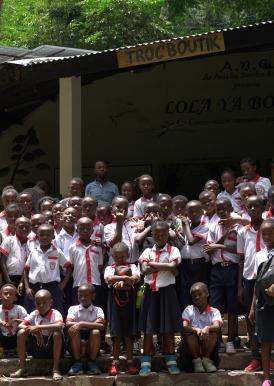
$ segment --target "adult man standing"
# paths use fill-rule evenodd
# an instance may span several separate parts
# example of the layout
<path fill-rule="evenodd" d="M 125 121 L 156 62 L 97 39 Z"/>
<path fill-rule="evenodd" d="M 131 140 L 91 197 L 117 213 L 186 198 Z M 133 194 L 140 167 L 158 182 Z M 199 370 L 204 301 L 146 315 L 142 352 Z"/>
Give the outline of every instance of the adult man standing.
<path fill-rule="evenodd" d="M 99 160 L 95 162 L 94 170 L 95 172 L 95 180 L 87 185 L 85 191 L 85 195 L 95 197 L 99 203 L 106 202 L 111 204 L 114 197 L 115 197 L 119 194 L 118 187 L 112 182 L 108 181 L 108 166 L 107 161 Z"/>

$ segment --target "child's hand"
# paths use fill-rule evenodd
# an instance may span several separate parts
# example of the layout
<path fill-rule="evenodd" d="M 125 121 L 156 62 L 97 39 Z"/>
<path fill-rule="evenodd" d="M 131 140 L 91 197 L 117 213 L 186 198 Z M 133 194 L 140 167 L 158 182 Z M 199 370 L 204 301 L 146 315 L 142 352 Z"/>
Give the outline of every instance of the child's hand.
<path fill-rule="evenodd" d="M 35 336 L 38 348 L 39 347 L 43 347 L 45 344 L 42 333 L 40 330 L 39 333 L 36 333 Z"/>
<path fill-rule="evenodd" d="M 95 245 L 102 247 L 103 245 L 102 240 L 100 238 L 96 238 L 95 241 Z"/>
<path fill-rule="evenodd" d="M 228 218 L 219 220 L 218 224 L 222 225 L 226 228 L 233 228 L 236 224 L 237 226 L 238 221 L 238 220 L 239 219 L 230 217 Z"/>
<path fill-rule="evenodd" d="M 126 217 L 126 215 L 125 210 L 116 210 L 114 214 L 114 216 L 116 220 L 116 221 L 121 223 L 125 221 Z"/>
<path fill-rule="evenodd" d="M 209 326 L 204 327 L 201 331 L 201 339 L 203 340 L 207 340 L 209 337 Z"/>
<path fill-rule="evenodd" d="M 27 288 L 26 291 L 26 295 L 29 299 L 33 299 L 34 298 L 32 289 L 31 288 Z"/>
<path fill-rule="evenodd" d="M 80 329 L 80 327 L 81 327 L 79 323 L 75 323 L 75 324 L 71 326 L 68 330 L 68 334 L 71 336 L 75 335 Z"/>
<path fill-rule="evenodd" d="M 272 284 L 269 288 L 265 289 L 265 291 L 268 296 L 274 297 L 274 284 Z"/>
<path fill-rule="evenodd" d="M 248 318 L 253 326 L 254 325 L 255 325 L 256 320 L 255 317 L 255 313 L 253 309 L 251 308 Z"/>
<path fill-rule="evenodd" d="M 20 296 L 24 295 L 23 294 L 24 289 L 24 285 L 21 281 L 21 284 L 20 282 L 17 288 L 17 290 Z"/>
<path fill-rule="evenodd" d="M 204 244 L 202 248 L 203 252 L 207 253 L 211 253 L 220 248 L 219 247 L 217 244 L 212 243 L 208 244 L 210 243 L 205 243 L 207 244 Z"/>
<path fill-rule="evenodd" d="M 39 328 L 40 327 L 36 325 L 34 326 L 28 326 L 26 329 L 28 333 L 33 334 L 37 334 L 41 332 Z"/>
<path fill-rule="evenodd" d="M 183 226 L 188 225 L 189 225 L 189 221 L 187 217 L 183 216 L 180 216 L 180 220 L 181 220 Z"/>
<path fill-rule="evenodd" d="M 9 327 L 9 323 L 4 321 L 0 320 L 0 326 L 7 327 Z"/>

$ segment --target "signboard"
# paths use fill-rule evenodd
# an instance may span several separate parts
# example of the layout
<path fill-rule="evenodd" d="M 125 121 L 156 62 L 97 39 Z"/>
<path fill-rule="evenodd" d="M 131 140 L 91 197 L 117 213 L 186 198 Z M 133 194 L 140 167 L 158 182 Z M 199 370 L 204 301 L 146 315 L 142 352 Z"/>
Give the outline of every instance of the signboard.
<path fill-rule="evenodd" d="M 188 57 L 198 56 L 225 51 L 223 32 L 217 32 L 204 35 L 199 35 L 197 36 L 171 40 L 137 46 L 129 48 L 122 48 L 117 51 L 117 59 L 119 68 L 122 68 L 141 65 L 166 61 Z"/>

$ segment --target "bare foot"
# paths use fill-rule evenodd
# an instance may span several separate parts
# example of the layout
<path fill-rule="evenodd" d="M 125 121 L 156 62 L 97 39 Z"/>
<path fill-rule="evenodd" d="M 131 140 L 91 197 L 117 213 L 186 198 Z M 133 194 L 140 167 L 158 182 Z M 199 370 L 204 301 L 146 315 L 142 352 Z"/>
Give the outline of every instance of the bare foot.
<path fill-rule="evenodd" d="M 54 368 L 52 375 L 53 380 L 56 381 L 60 381 L 64 378 L 63 377 L 60 372 L 59 370 L 55 370 Z"/>
<path fill-rule="evenodd" d="M 19 369 L 15 372 L 10 374 L 10 377 L 13 378 L 22 378 L 27 376 L 28 375 L 25 368 L 21 368 Z"/>

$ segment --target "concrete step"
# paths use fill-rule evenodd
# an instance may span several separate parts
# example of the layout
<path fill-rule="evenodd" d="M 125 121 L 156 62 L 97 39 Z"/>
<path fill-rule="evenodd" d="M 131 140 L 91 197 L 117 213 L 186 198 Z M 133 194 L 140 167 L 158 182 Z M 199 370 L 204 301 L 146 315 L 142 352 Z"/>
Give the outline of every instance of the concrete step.
<path fill-rule="evenodd" d="M 231 355 L 220 353 L 220 364 L 219 368 L 225 370 L 240 370 L 244 369 L 250 360 L 250 353 L 246 352 L 242 352 Z M 52 360 L 42 359 L 35 359 L 29 358 L 27 361 L 27 370 L 30 376 L 46 376 L 51 374 L 52 364 Z M 0 359 L 0 375 L 8 376 L 11 373 L 17 370 L 19 362 L 17 358 L 10 359 Z M 107 373 L 108 370 L 111 364 L 112 358 L 110 355 L 102 355 L 97 360 L 98 367 L 100 368 L 103 373 Z M 152 363 L 152 370 L 158 372 L 165 369 L 165 364 L 164 359 L 161 355 L 153 356 Z M 65 375 L 72 363 L 72 358 L 63 358 L 61 361 L 61 370 Z M 121 371 L 126 371 L 126 359 L 121 356 L 120 363 Z M 135 361 L 138 362 L 138 357 L 135 357 Z"/>
<path fill-rule="evenodd" d="M 137 376 L 133 376 L 122 374 L 115 377 L 101 376 L 90 376 L 64 377 L 62 381 L 58 382 L 54 381 L 50 378 L 44 377 L 31 377 L 18 379 L 4 378 L 0 378 L 0 385 L 7 386 L 28 386 L 32 385 L 39 386 L 56 386 L 56 384 L 63 386 L 136 386 L 142 385 L 151 386 L 232 386 L 257 386 L 261 384 L 263 374 L 259 373 L 246 374 L 242 372 L 230 372 L 221 371 L 211 374 L 190 374 L 182 373 L 176 376 L 171 376 L 165 373 L 152 373 L 150 376 L 145 378 Z M 271 378 L 274 382 L 274 377 Z"/>

